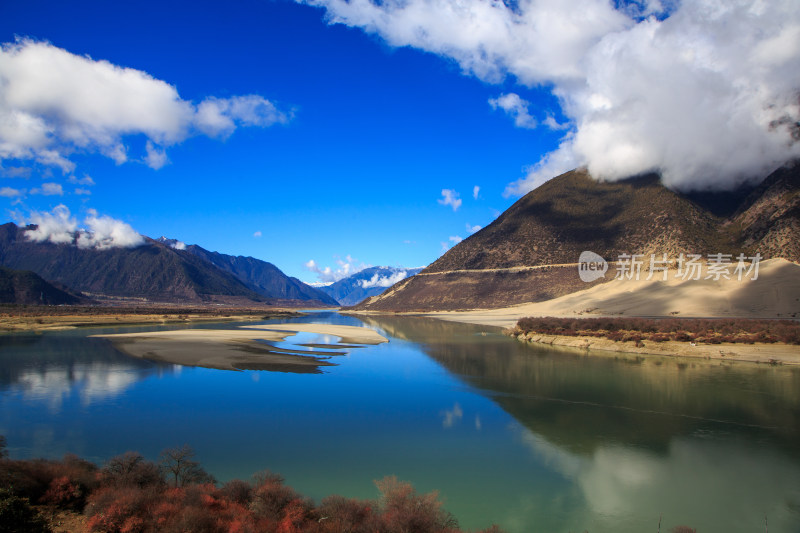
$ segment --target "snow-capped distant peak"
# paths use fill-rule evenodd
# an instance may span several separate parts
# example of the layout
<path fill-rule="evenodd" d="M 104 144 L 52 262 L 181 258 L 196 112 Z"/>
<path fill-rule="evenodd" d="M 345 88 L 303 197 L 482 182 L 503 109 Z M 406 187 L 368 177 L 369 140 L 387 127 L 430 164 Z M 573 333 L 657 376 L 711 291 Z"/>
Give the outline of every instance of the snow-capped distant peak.
<path fill-rule="evenodd" d="M 155 240 L 170 247 L 177 250 L 185 250 L 187 245 L 183 242 L 175 239 L 171 239 L 164 236 L 162 236 Z"/>

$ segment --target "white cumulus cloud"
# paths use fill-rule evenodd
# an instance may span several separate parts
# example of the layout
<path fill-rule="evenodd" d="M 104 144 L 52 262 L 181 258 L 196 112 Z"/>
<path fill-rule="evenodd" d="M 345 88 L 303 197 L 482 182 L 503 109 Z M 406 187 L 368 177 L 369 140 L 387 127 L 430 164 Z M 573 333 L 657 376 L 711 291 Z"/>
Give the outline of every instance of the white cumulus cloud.
<path fill-rule="evenodd" d="M 52 212 L 32 212 L 27 223 L 36 225 L 36 228 L 27 230 L 24 233 L 26 239 L 36 242 L 49 242 L 57 244 L 61 244 L 72 243 L 75 238 L 75 234 L 78 229 L 78 223 L 76 219 L 72 217 L 68 208 L 64 205 L 60 204 L 53 209 Z"/>
<path fill-rule="evenodd" d="M 379 272 L 374 273 L 372 277 L 368 280 L 360 280 L 359 282 L 364 289 L 378 287 L 387 288 L 404 279 L 408 276 L 407 271 L 401 270 L 388 275 L 381 276 Z"/>
<path fill-rule="evenodd" d="M 493 109 L 501 109 L 513 119 L 516 126 L 521 128 L 532 129 L 537 127 L 537 121 L 529 112 L 530 102 L 523 99 L 516 93 L 504 94 L 497 98 L 489 99 L 489 103 Z"/>
<path fill-rule="evenodd" d="M 436 201 L 440 204 L 447 206 L 447 205 L 451 206 L 454 212 L 462 205 L 462 201 L 459 196 L 461 196 L 455 190 L 449 189 L 442 189 L 441 193 L 442 197 Z"/>
<path fill-rule="evenodd" d="M 567 123 L 544 119 L 550 128 L 567 128 L 559 148 L 534 160 L 526 177 L 508 185 L 507 194 L 522 194 L 555 175 L 578 166 L 586 166 L 597 179 L 614 180 L 649 171 L 660 171 L 667 186 L 680 189 L 726 189 L 763 174 L 800 155 L 800 4 L 795 0 L 688 0 L 683 2 L 584 0 L 528 0 L 510 3 L 488 0 L 298 0 L 325 9 L 328 20 L 379 35 L 392 46 L 410 46 L 457 61 L 464 72 L 494 84 L 510 77 L 524 87 L 547 86 L 556 95 Z"/>
<path fill-rule="evenodd" d="M 98 215 L 96 211 L 91 210 L 83 223 L 87 226 L 87 230 L 80 232 L 77 243 L 79 248 L 91 248 L 100 250 L 117 247 L 134 247 L 144 243 L 144 238 L 128 224 L 105 215 Z"/>
<path fill-rule="evenodd" d="M 80 248 L 102 250 L 117 247 L 134 247 L 144 243 L 144 238 L 132 228 L 129 224 L 105 215 L 100 215 L 94 210 L 89 210 L 81 228 L 76 218 L 72 216 L 69 209 L 61 203 L 50 212 L 34 212 L 30 214 L 28 223 L 37 226 L 32 229 L 25 230 L 24 235 L 27 239 L 36 242 L 48 242 L 56 244 L 74 244 Z"/>
<path fill-rule="evenodd" d="M 127 136 L 144 135 L 147 141 L 142 161 L 156 170 L 169 162 L 164 149 L 198 133 L 214 136 L 227 136 L 240 126 L 266 126 L 290 120 L 290 115 L 281 111 L 272 103 L 257 95 L 237 96 L 228 99 L 209 97 L 197 104 L 181 98 L 175 87 L 142 71 L 70 53 L 49 43 L 24 39 L 0 45 L 0 161 L 8 159 L 29 160 L 70 173 L 76 168 L 70 157 L 76 152 L 97 152 L 121 164 L 130 159 L 125 141 Z"/>
<path fill-rule="evenodd" d="M 480 186 L 476 185 L 473 188 L 473 199 L 477 200 L 479 198 L 480 190 Z"/>
<path fill-rule="evenodd" d="M 154 145 L 151 141 L 147 141 L 145 149 L 146 150 L 146 154 L 144 158 L 145 163 L 152 169 L 157 170 L 168 164 L 168 158 L 165 150 Z"/>
<path fill-rule="evenodd" d="M 266 127 L 278 123 L 287 123 L 291 115 L 281 111 L 271 102 L 258 95 L 247 95 L 225 99 L 210 97 L 206 99 L 198 105 L 195 123 L 199 130 L 212 137 L 218 136 L 227 137 L 234 131 L 237 125 Z"/>
<path fill-rule="evenodd" d="M 320 282 L 335 282 L 347 277 L 364 269 L 370 266 L 359 261 L 347 254 L 344 259 L 340 258 L 336 258 L 336 262 L 337 268 L 331 268 L 330 266 L 320 267 L 314 259 L 310 260 L 304 264 L 306 269 L 316 274 Z"/>

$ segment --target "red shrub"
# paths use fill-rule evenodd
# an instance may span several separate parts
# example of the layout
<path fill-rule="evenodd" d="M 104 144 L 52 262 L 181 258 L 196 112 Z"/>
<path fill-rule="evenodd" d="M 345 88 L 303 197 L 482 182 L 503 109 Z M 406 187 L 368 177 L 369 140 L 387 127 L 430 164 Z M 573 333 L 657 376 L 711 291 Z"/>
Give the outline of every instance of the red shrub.
<path fill-rule="evenodd" d="M 92 493 L 88 500 L 86 513 L 89 517 L 89 527 L 91 531 L 100 532 L 120 532 L 124 529 L 132 533 L 136 531 L 145 531 L 153 519 L 153 512 L 160 498 L 161 491 L 156 488 L 141 488 L 133 486 L 125 487 L 104 487 Z"/>
<path fill-rule="evenodd" d="M 300 495 L 291 488 L 283 484 L 284 479 L 279 475 L 266 471 L 255 476 L 255 484 L 250 505 L 251 510 L 257 518 L 265 518 L 273 522 L 278 522 L 283 518 L 284 510 L 289 503 L 300 498 Z"/>
<path fill-rule="evenodd" d="M 224 484 L 221 490 L 225 497 L 226 498 L 231 501 L 243 505 L 249 504 L 253 491 L 253 487 L 248 483 L 242 480 L 234 479 Z"/>
<path fill-rule="evenodd" d="M 451 514 L 444 510 L 436 492 L 418 495 L 409 483 L 398 481 L 396 477 L 389 476 L 375 483 L 381 494 L 379 502 L 383 512 L 381 517 L 383 526 L 379 529 L 383 533 L 404 533 L 409 531 L 428 532 L 443 532 L 456 531 L 458 527 L 457 521 Z"/>
<path fill-rule="evenodd" d="M 156 464 L 146 460 L 141 454 L 134 452 L 127 452 L 110 459 L 101 471 L 101 480 L 103 485 L 119 487 L 130 486 L 143 487 L 160 485 L 165 482 Z"/>
<path fill-rule="evenodd" d="M 283 516 L 279 523 L 277 533 L 301 533 L 305 525 L 307 525 L 310 517 L 309 515 L 312 507 L 309 503 L 299 498 L 289 502 L 283 509 Z"/>
<path fill-rule="evenodd" d="M 41 503 L 63 509 L 79 510 L 83 507 L 85 494 L 81 487 L 76 483 L 71 482 L 68 476 L 63 476 L 52 479 L 47 490 L 40 500 Z"/>
<path fill-rule="evenodd" d="M 375 515 L 373 503 L 363 502 L 334 495 L 322 500 L 321 506 L 317 509 L 319 528 L 321 532 L 330 533 L 366 533 L 378 530 L 378 519 Z"/>

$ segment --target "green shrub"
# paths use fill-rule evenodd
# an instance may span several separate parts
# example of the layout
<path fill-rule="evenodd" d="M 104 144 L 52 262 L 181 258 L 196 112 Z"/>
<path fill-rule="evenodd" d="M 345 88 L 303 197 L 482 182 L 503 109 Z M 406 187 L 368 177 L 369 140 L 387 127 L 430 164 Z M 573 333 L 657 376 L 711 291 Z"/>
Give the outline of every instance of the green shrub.
<path fill-rule="evenodd" d="M 0 488 L 0 524 L 2 524 L 2 531 L 6 533 L 47 533 L 51 531 L 41 514 L 32 507 L 28 499 L 19 497 L 6 488 Z"/>

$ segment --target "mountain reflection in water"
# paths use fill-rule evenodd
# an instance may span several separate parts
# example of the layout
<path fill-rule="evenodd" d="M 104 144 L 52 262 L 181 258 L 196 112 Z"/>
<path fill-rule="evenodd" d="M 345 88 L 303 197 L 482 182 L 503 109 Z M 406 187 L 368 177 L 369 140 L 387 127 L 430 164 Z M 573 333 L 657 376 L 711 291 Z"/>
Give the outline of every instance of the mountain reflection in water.
<path fill-rule="evenodd" d="M 720 524 L 739 523 L 762 528 L 765 514 L 774 530 L 800 532 L 800 369 L 750 364 L 657 357 L 638 357 L 535 346 L 499 338 L 499 330 L 420 318 L 370 316 L 361 320 L 395 337 L 411 341 L 456 376 L 485 395 L 521 423 L 520 438 L 538 459 L 576 484 L 587 502 L 587 515 L 581 525 L 589 530 L 629 530 L 623 523 L 631 519 L 631 529 L 652 527 L 661 513 L 680 511 L 684 520 L 700 530 L 720 530 Z M 649 509 L 653 520 L 636 525 L 634 517 Z"/>

